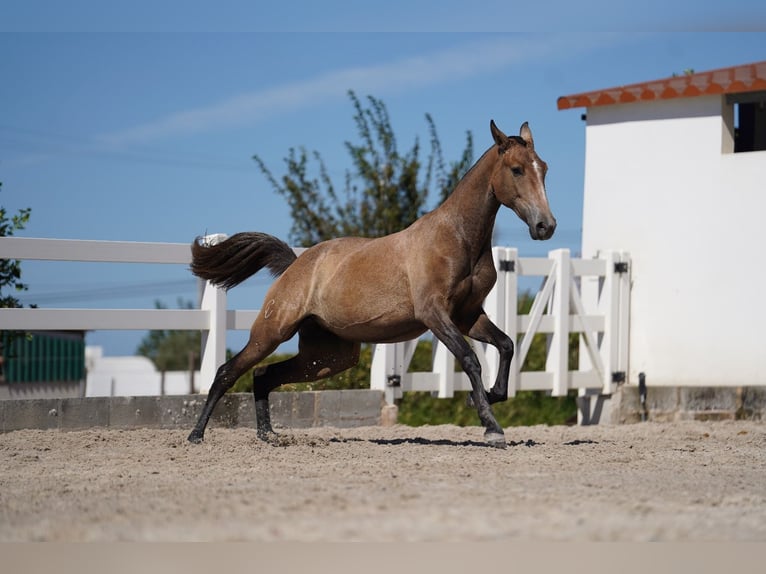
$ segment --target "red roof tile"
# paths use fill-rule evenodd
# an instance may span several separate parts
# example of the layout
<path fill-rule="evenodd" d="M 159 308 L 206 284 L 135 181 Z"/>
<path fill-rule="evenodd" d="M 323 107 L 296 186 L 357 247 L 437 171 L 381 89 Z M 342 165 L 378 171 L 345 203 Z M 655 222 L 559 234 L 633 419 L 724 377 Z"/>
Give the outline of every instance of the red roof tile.
<path fill-rule="evenodd" d="M 558 110 L 582 107 L 591 107 L 621 103 L 690 97 L 715 94 L 737 93 L 766 90 L 766 61 L 680 76 L 617 87 L 603 89 L 560 97 L 557 102 Z"/>

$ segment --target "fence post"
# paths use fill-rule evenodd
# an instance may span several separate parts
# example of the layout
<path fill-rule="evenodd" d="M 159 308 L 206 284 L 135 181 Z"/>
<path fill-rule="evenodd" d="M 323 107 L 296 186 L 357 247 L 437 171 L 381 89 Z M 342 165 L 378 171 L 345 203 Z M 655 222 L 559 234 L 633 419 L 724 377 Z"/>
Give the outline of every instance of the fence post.
<path fill-rule="evenodd" d="M 548 257 L 556 261 L 552 272 L 555 276 L 555 284 L 549 311 L 554 320 L 554 329 L 550 340 L 548 354 L 546 362 L 546 371 L 552 373 L 553 382 L 552 389 L 552 396 L 566 396 L 568 388 L 568 357 L 570 301 L 570 282 L 571 272 L 570 253 L 568 249 L 559 249 L 550 252 Z"/>
<path fill-rule="evenodd" d="M 506 261 L 506 249 L 502 247 L 493 247 L 492 250 L 493 259 L 497 277 L 495 284 L 485 299 L 483 307 L 489 319 L 502 330 L 505 330 L 504 325 L 506 302 L 506 291 L 505 287 L 506 279 L 506 268 L 508 264 Z M 499 354 L 495 348 L 489 345 L 485 345 L 483 349 L 486 363 L 486 368 L 490 373 L 482 372 L 483 378 L 490 376 L 498 371 L 499 359 Z"/>
<path fill-rule="evenodd" d="M 208 330 L 202 332 L 202 344 L 200 370 L 199 393 L 208 393 L 218 368 L 226 361 L 226 293 L 223 289 L 219 289 L 206 281 L 200 281 L 201 285 L 200 309 L 208 311 L 209 315 L 209 323 Z"/>
<path fill-rule="evenodd" d="M 509 263 L 508 268 L 505 273 L 505 310 L 503 323 L 499 325 L 504 332 L 512 339 L 515 346 L 518 341 L 518 280 L 519 264 L 518 249 L 514 248 L 506 248 L 506 259 Z M 508 388 L 508 396 L 511 397 L 515 396 L 519 388 L 519 380 L 521 369 L 521 363 L 517 358 L 512 361 L 509 377 Z"/>
<path fill-rule="evenodd" d="M 377 344 L 373 346 L 370 379 L 370 388 L 374 390 L 379 390 L 384 392 L 386 404 L 393 405 L 395 400 L 401 397 L 401 380 L 402 372 L 397 360 L 399 354 L 397 347 L 402 343 L 388 344 Z M 398 381 L 399 386 L 395 377 L 399 377 Z"/>
<path fill-rule="evenodd" d="M 485 299 L 484 308 L 489 318 L 517 344 L 517 336 L 518 264 L 518 250 L 514 248 L 493 247 L 493 255 L 497 276 L 496 284 Z M 499 354 L 493 346 L 485 345 L 485 353 L 487 368 L 487 373 L 483 373 L 483 377 L 491 383 L 494 381 L 499 365 Z M 508 383 L 509 398 L 515 396 L 518 388 L 518 374 L 520 370 L 517 360 L 513 360 Z"/>
<path fill-rule="evenodd" d="M 208 311 L 209 315 L 208 330 L 202 332 L 202 342 L 200 370 L 199 393 L 208 393 L 218 368 L 226 361 L 226 339 L 227 327 L 226 323 L 227 299 L 225 290 L 217 288 L 208 282 L 199 280 L 200 290 L 200 309 Z M 213 245 L 226 239 L 226 234 L 215 234 L 203 237 L 204 244 Z"/>
<path fill-rule="evenodd" d="M 617 368 L 625 373 L 625 382 L 628 383 L 629 373 L 629 348 L 631 285 L 632 262 L 628 252 L 620 252 L 620 261 L 623 265 L 624 272 L 620 273 L 618 281 L 619 285 L 617 290 L 619 299 L 618 309 L 619 317 L 618 321 L 617 352 Z"/>
<path fill-rule="evenodd" d="M 434 337 L 433 340 L 433 357 L 432 372 L 438 373 L 438 398 L 450 398 L 454 396 L 454 386 L 456 374 L 454 368 L 454 357 L 443 343 Z"/>
<path fill-rule="evenodd" d="M 616 264 L 621 263 L 619 255 L 613 251 L 608 251 L 603 255 L 606 262 L 606 272 L 602 292 L 602 310 L 605 316 L 605 325 L 601 347 L 602 360 L 604 365 L 603 382 L 603 394 L 611 394 L 614 389 L 614 383 L 613 374 L 619 370 L 618 365 L 619 346 L 617 338 L 619 334 L 620 308 L 620 272 Z"/>
<path fill-rule="evenodd" d="M 611 287 L 607 279 L 613 272 L 613 267 L 608 254 L 600 253 L 596 257 L 604 262 L 604 274 L 581 277 L 580 288 L 581 299 L 579 304 L 582 314 L 593 315 L 604 314 L 604 332 L 592 334 L 585 330 L 580 336 L 579 347 L 579 370 L 594 370 L 600 374 L 601 388 L 579 388 L 577 401 L 578 411 L 578 425 L 598 424 L 603 406 L 604 397 L 611 394 L 612 378 L 609 361 L 611 343 L 609 329 L 611 298 Z"/>

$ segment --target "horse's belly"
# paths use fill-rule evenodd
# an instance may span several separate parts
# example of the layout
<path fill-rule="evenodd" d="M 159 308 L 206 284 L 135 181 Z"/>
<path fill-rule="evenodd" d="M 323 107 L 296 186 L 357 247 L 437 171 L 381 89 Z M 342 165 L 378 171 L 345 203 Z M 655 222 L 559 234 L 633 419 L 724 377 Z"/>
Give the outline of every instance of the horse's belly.
<path fill-rule="evenodd" d="M 427 330 L 423 324 L 413 318 L 411 314 L 388 311 L 373 313 L 358 310 L 354 313 L 335 312 L 331 313 L 323 313 L 316 316 L 316 320 L 325 328 L 343 338 L 349 340 L 371 343 L 380 343 L 406 341 L 418 337 Z"/>
<path fill-rule="evenodd" d="M 421 325 L 414 325 L 407 328 L 394 329 L 369 327 L 352 326 L 342 329 L 333 328 L 332 331 L 339 336 L 345 339 L 367 343 L 393 343 L 411 340 L 417 338 L 427 330 Z"/>

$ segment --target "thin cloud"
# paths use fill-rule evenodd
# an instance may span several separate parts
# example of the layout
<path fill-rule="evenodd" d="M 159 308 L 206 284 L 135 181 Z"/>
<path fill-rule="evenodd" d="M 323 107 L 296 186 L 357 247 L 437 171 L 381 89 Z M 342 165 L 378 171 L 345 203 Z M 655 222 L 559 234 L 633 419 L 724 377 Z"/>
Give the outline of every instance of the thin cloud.
<path fill-rule="evenodd" d="M 462 45 L 447 50 L 376 65 L 343 69 L 299 82 L 292 83 L 266 90 L 242 94 L 207 106 L 181 111 L 125 130 L 103 135 L 99 139 L 105 143 L 117 146 L 149 142 L 160 139 L 253 124 L 276 113 L 313 106 L 326 101 L 345 97 L 347 90 L 384 95 L 461 80 L 501 70 L 521 62 L 537 60 L 556 53 L 571 54 L 571 38 L 559 36 L 529 36 L 524 35 L 492 39 Z M 580 48 L 586 48 L 580 40 Z"/>

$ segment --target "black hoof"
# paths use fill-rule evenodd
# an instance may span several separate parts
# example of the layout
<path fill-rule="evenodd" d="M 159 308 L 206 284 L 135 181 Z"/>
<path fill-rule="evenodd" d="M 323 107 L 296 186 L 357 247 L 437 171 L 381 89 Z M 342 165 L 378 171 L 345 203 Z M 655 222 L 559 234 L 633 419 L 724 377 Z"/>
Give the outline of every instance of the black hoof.
<path fill-rule="evenodd" d="M 266 429 L 257 429 L 257 438 L 263 441 L 268 443 L 278 439 L 279 435 L 273 429 L 270 428 Z"/>
<path fill-rule="evenodd" d="M 203 442 L 203 435 L 194 431 L 191 432 L 187 439 L 189 443 L 195 444 L 199 444 Z"/>
<path fill-rule="evenodd" d="M 490 446 L 501 449 L 505 449 L 507 445 L 504 434 L 502 432 L 490 431 L 486 431 L 484 437 L 486 443 Z"/>

